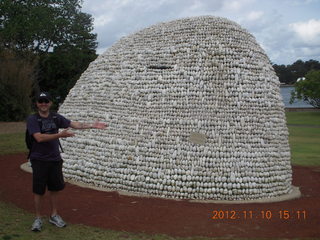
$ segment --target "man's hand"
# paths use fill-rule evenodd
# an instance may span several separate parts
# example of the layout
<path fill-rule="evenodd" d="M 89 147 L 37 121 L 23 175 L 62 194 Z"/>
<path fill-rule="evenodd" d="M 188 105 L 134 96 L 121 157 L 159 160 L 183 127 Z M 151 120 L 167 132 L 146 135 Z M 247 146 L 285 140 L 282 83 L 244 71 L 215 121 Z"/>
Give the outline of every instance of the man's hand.
<path fill-rule="evenodd" d="M 69 131 L 69 128 L 68 128 L 64 130 L 59 133 L 60 137 L 62 138 L 73 137 L 75 134 L 73 132 Z"/>
<path fill-rule="evenodd" d="M 92 128 L 100 129 L 104 129 L 108 126 L 107 125 L 106 123 L 96 121 L 96 123 L 95 121 L 92 125 Z"/>
<path fill-rule="evenodd" d="M 46 142 L 51 141 L 56 139 L 61 138 L 73 137 L 75 134 L 73 132 L 69 131 L 69 128 L 58 133 L 52 134 L 43 134 L 38 132 L 38 133 L 33 134 L 33 136 L 36 140 L 38 142 Z"/>

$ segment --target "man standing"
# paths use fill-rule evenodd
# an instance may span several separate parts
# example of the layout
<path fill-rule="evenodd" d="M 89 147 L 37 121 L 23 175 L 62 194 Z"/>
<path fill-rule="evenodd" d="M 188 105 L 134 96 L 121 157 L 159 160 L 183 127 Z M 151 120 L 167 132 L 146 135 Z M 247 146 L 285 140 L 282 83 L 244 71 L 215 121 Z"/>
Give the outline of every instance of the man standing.
<path fill-rule="evenodd" d="M 86 129 L 90 128 L 105 129 L 106 125 L 105 123 L 97 122 L 90 124 L 71 121 L 59 114 L 50 112 L 50 108 L 52 104 L 52 100 L 50 94 L 46 92 L 42 92 L 37 95 L 36 105 L 38 109 L 38 113 L 29 116 L 27 120 L 27 127 L 28 133 L 34 140 L 30 152 L 30 160 L 33 173 L 33 188 L 36 218 L 32 226 L 32 231 L 41 231 L 42 223 L 40 212 L 41 208 L 41 202 L 47 187 L 49 193 L 52 211 L 49 220 L 49 222 L 59 227 L 64 227 L 67 225 L 58 214 L 57 210 L 57 206 L 59 191 L 63 190 L 65 185 L 62 170 L 62 165 L 63 161 L 61 158 L 59 148 L 59 138 L 65 138 L 74 136 L 74 133 L 69 130 L 69 127 L 77 129 Z M 59 133 L 58 128 L 66 128 Z"/>

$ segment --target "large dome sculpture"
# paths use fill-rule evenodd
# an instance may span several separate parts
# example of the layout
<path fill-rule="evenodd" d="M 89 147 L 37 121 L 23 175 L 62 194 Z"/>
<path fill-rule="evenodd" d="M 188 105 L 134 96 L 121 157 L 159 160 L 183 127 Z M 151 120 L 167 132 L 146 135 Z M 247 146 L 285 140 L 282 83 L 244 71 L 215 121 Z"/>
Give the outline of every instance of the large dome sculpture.
<path fill-rule="evenodd" d="M 224 18 L 205 16 L 177 20 L 154 25 L 121 39 L 93 62 L 89 66 L 71 90 L 60 109 L 60 113 L 76 121 L 91 121 L 95 119 L 107 122 L 109 126 L 106 130 L 97 130 L 93 129 L 77 131 L 75 137 L 62 140 L 65 176 L 75 181 L 99 187 L 132 193 L 178 199 L 244 200 L 267 199 L 289 194 L 292 190 L 291 182 L 292 178 L 288 133 L 278 80 L 267 56 L 252 35 L 235 23 Z"/>

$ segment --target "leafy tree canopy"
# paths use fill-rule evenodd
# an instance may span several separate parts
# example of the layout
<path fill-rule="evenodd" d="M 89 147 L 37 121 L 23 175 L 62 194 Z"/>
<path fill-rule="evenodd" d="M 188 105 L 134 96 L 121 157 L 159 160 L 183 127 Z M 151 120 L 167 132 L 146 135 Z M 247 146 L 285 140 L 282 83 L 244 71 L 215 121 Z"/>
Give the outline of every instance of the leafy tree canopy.
<path fill-rule="evenodd" d="M 1 48 L 5 48 L 14 49 L 20 52 L 29 51 L 38 53 L 51 51 L 55 46 L 66 45 L 71 45 L 80 47 L 84 46 L 93 50 L 97 47 L 96 38 L 96 34 L 90 33 L 93 29 L 91 15 L 81 12 L 81 5 L 82 1 L 78 0 L 36 0 L 0 0 L 0 43 Z"/>
<path fill-rule="evenodd" d="M 63 46 L 56 47 L 53 52 L 46 54 L 41 56 L 39 67 L 40 71 L 39 78 L 39 86 L 41 90 L 50 91 L 53 96 L 58 98 L 54 100 L 55 106 L 53 107 L 57 108 L 59 103 L 63 101 L 67 95 L 69 91 L 74 85 L 79 78 L 81 74 L 85 71 L 91 61 L 92 62 L 97 56 L 94 52 L 81 50 L 76 46 L 62 45 Z"/>
<path fill-rule="evenodd" d="M 290 103 L 293 103 L 295 99 L 298 99 L 303 100 L 309 103 L 313 106 L 317 108 L 320 108 L 320 70 L 312 70 L 307 73 L 304 80 L 303 78 L 302 80 L 296 82 L 294 86 L 295 86 L 295 90 L 291 92 L 291 96 Z"/>
<path fill-rule="evenodd" d="M 297 61 L 290 65 L 280 65 L 274 64 L 273 67 L 281 83 L 292 84 L 296 82 L 298 78 L 300 78 L 305 77 L 305 76 L 309 71 L 314 70 L 320 70 L 320 62 L 311 59 L 305 62 L 301 60 L 297 60 Z"/>
<path fill-rule="evenodd" d="M 93 29 L 93 18 L 88 14 L 81 12 L 81 8 L 82 0 L 0 0 L 0 54 L 2 62 L 0 70 L 0 92 L 6 97 L 4 101 L 1 101 L 0 109 L 6 109 L 11 115 L 0 110 L 0 118 L 6 121 L 15 120 L 23 120 L 25 116 L 29 113 L 31 104 L 30 98 L 34 92 L 40 90 L 49 91 L 56 97 L 60 97 L 59 102 L 62 102 L 67 94 L 81 74 L 87 67 L 89 63 L 95 59 L 97 55 L 95 50 L 97 46 L 96 35 L 91 32 Z M 23 96 L 23 98 L 19 98 L 15 96 Z"/>

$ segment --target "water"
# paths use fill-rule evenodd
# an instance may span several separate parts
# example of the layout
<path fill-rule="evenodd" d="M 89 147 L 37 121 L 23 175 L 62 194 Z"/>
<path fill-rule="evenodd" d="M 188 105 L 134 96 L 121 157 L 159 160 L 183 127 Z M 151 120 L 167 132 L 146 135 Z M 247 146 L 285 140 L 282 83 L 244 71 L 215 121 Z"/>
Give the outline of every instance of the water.
<path fill-rule="evenodd" d="M 313 108 L 313 106 L 309 104 L 308 103 L 301 100 L 294 100 L 296 101 L 292 104 L 289 103 L 291 96 L 291 91 L 295 90 L 293 86 L 282 86 L 284 87 L 280 87 L 280 91 L 286 108 Z"/>

